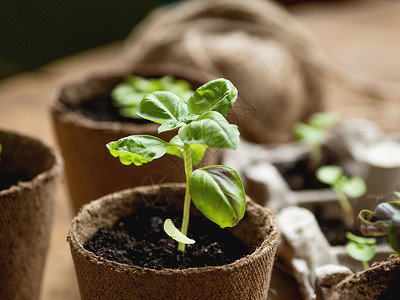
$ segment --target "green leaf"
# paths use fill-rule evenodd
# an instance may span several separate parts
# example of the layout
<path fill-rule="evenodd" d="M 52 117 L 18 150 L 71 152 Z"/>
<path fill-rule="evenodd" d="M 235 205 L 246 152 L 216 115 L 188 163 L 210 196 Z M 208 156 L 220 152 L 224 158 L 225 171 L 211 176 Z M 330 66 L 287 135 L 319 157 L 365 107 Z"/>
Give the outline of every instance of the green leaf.
<path fill-rule="evenodd" d="M 329 165 L 327 166 L 323 166 L 318 168 L 316 172 L 316 176 L 318 180 L 324 183 L 332 185 L 333 184 L 342 176 L 343 172 L 342 168 L 338 166 Z"/>
<path fill-rule="evenodd" d="M 195 240 L 189 238 L 183 234 L 176 228 L 171 219 L 166 219 L 163 227 L 165 232 L 173 239 L 178 242 L 185 244 L 194 244 L 195 242 Z"/>
<path fill-rule="evenodd" d="M 359 197 L 365 194 L 366 190 L 366 185 L 363 179 L 359 177 L 354 177 L 352 178 L 347 180 L 343 185 L 343 192 L 349 196 L 355 198 Z"/>
<path fill-rule="evenodd" d="M 376 240 L 375 238 L 365 237 L 358 236 L 348 231 L 348 232 L 345 233 L 345 235 L 347 239 L 356 243 L 363 244 L 375 245 L 376 244 Z"/>
<path fill-rule="evenodd" d="M 205 84 L 198 88 L 195 92 L 188 100 L 188 110 L 190 114 L 200 115 L 210 111 L 216 111 L 220 113 L 224 116 L 228 114 L 237 98 L 238 94 L 237 90 L 233 84 L 227 79 L 220 78 L 211 81 Z"/>
<path fill-rule="evenodd" d="M 351 241 L 349 241 L 346 245 L 346 250 L 349 255 L 349 256 L 358 261 L 363 261 L 367 262 L 372 259 L 375 255 L 375 244 L 362 244 Z"/>
<path fill-rule="evenodd" d="M 208 219 L 217 224 L 222 228 L 235 226 L 241 220 L 244 215 L 246 206 L 246 197 L 242 181 L 236 171 L 231 168 L 224 166 L 210 166 L 195 170 L 192 174 L 189 181 L 189 189 L 192 200 L 195 205 Z"/>
<path fill-rule="evenodd" d="M 146 163 L 161 157 L 166 153 L 167 149 L 168 143 L 158 138 L 152 136 L 144 135 L 134 135 L 119 139 L 121 140 L 111 142 L 106 145 L 112 156 L 119 157 L 122 164 L 126 165 L 135 164 L 136 166 L 140 166 L 144 163 Z"/>
<path fill-rule="evenodd" d="M 192 162 L 193 166 L 194 166 L 201 162 L 205 153 L 207 146 L 206 145 L 196 144 L 190 144 L 189 146 L 191 153 Z M 183 147 L 183 143 L 177 135 L 170 140 L 170 144 L 167 149 L 168 154 L 177 156 L 183 159 L 183 151 L 184 150 L 179 147 L 171 145 L 172 144 L 178 145 Z"/>
<path fill-rule="evenodd" d="M 158 91 L 160 92 L 154 92 L 151 94 L 146 95 L 138 105 L 137 110 L 137 114 L 141 117 L 157 123 L 163 123 L 169 121 L 182 122 L 185 118 L 187 114 L 187 107 L 185 102 L 180 98 L 176 95 L 170 92 Z"/>
<path fill-rule="evenodd" d="M 320 112 L 318 113 L 314 113 L 310 118 L 308 123 L 312 126 L 314 127 L 323 128 L 327 128 L 332 126 L 338 123 L 340 118 L 338 114 L 334 113 L 326 113 Z"/>
<path fill-rule="evenodd" d="M 394 251 L 399 255 L 400 255 L 400 212 L 396 212 L 393 216 L 391 220 L 391 222 L 388 229 L 388 239 L 389 243 Z"/>
<path fill-rule="evenodd" d="M 188 125 L 184 126 L 179 130 L 178 135 L 183 142 L 189 144 L 203 144 L 211 147 L 220 148 L 236 149 L 239 142 L 239 131 L 236 125 L 230 124 L 228 122 L 221 114 L 215 111 L 211 111 L 204 114 Z"/>
<path fill-rule="evenodd" d="M 159 134 L 163 132 L 172 130 L 182 126 L 186 124 L 185 123 L 173 120 L 172 121 L 168 121 L 164 123 L 163 123 L 159 126 L 158 131 Z"/>
<path fill-rule="evenodd" d="M 318 143 L 318 144 L 322 142 L 325 136 L 325 135 L 324 131 L 319 128 L 314 127 L 304 123 L 296 123 L 293 128 L 293 130 L 294 136 L 296 140 L 300 140 L 304 142 L 313 144 Z"/>
<path fill-rule="evenodd" d="M 365 236 L 383 236 L 387 234 L 389 225 L 390 225 L 391 219 L 379 220 L 370 221 L 372 220 L 372 218 L 373 212 L 368 210 L 361 210 L 356 220 L 356 225 L 359 231 Z"/>

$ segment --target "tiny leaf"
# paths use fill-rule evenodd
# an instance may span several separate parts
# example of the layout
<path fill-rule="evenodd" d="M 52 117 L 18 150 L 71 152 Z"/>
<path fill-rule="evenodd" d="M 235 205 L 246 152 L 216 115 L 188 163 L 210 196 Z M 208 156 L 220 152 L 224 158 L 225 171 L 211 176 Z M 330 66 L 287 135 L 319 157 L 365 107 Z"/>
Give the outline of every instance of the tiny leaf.
<path fill-rule="evenodd" d="M 347 239 L 356 243 L 363 244 L 375 245 L 376 244 L 376 240 L 375 238 L 365 237 L 358 236 L 348 231 L 348 232 L 345 233 L 345 235 Z"/>
<path fill-rule="evenodd" d="M 339 115 L 335 113 L 326 113 L 320 112 L 318 113 L 314 113 L 310 118 L 308 123 L 312 126 L 320 128 L 327 128 L 332 126 L 339 122 Z"/>
<path fill-rule="evenodd" d="M 224 166 L 210 166 L 195 170 L 192 174 L 189 181 L 189 189 L 192 200 L 195 205 L 208 219 L 217 224 L 222 228 L 235 226 L 244 216 L 246 205 L 246 197 L 242 181 L 236 171 L 231 168 Z"/>
<path fill-rule="evenodd" d="M 216 111 L 220 113 L 224 116 L 228 114 L 237 98 L 238 94 L 237 90 L 233 84 L 227 79 L 220 78 L 211 81 L 205 84 L 198 88 L 195 92 L 188 100 L 188 109 L 189 113 L 193 114 L 198 115 L 211 111 Z"/>
<path fill-rule="evenodd" d="M 164 231 L 173 239 L 178 242 L 185 244 L 194 244 L 195 242 L 195 240 L 189 238 L 183 234 L 176 228 L 171 219 L 166 219 L 164 223 Z"/>
<path fill-rule="evenodd" d="M 215 111 L 211 111 L 202 115 L 197 119 L 189 124 L 181 128 L 178 133 L 179 137 L 184 143 L 191 144 L 203 144 L 211 147 L 220 148 L 236 149 L 239 142 L 239 131 L 236 125 L 230 124 L 228 122 L 221 114 Z"/>
<path fill-rule="evenodd" d="M 294 125 L 293 130 L 294 136 L 296 140 L 301 140 L 301 141 L 313 144 L 316 143 L 321 143 L 325 136 L 324 131 L 319 128 L 314 127 L 304 123 L 298 123 Z"/>
<path fill-rule="evenodd" d="M 144 135 L 133 135 L 121 139 L 117 141 L 110 142 L 106 146 L 110 152 L 114 157 L 119 157 L 122 164 L 128 165 L 132 163 L 138 166 L 156 159 L 162 157 L 166 153 L 167 149 L 168 143 L 158 138 L 152 136 Z"/>
<path fill-rule="evenodd" d="M 389 225 L 390 225 L 391 220 L 385 220 L 371 221 L 371 217 L 373 214 L 373 212 L 368 210 L 362 210 L 359 214 L 356 220 L 356 225 L 359 231 L 365 236 L 383 236 L 387 234 Z"/>
<path fill-rule="evenodd" d="M 174 121 L 176 122 L 184 120 L 187 114 L 187 107 L 185 102 L 180 98 L 176 95 L 170 92 L 160 91 L 146 95 L 138 105 L 137 110 L 137 114 L 141 117 L 157 123 L 163 123 L 169 121 Z"/>
<path fill-rule="evenodd" d="M 343 192 L 349 196 L 355 198 L 362 196 L 366 191 L 366 185 L 363 179 L 359 177 L 354 177 L 352 178 L 347 180 L 343 185 Z"/>
<path fill-rule="evenodd" d="M 185 125 L 184 123 L 178 121 L 172 120 L 161 124 L 158 129 L 158 132 L 159 134 L 163 132 L 172 130 L 178 127 Z"/>
<path fill-rule="evenodd" d="M 351 241 L 349 241 L 346 245 L 346 250 L 349 255 L 349 256 L 358 261 L 363 261 L 367 262 L 372 259 L 375 255 L 375 244 L 362 244 Z"/>
<path fill-rule="evenodd" d="M 316 174 L 317 179 L 322 182 L 328 184 L 332 185 L 333 184 L 342 176 L 343 172 L 342 168 L 338 166 L 322 166 L 317 169 Z"/>

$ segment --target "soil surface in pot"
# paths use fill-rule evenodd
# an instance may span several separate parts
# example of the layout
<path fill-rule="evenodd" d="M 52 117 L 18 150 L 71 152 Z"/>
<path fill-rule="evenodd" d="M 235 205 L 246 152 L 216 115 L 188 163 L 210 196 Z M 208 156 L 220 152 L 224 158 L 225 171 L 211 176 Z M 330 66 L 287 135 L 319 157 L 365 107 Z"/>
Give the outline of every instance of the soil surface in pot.
<path fill-rule="evenodd" d="M 315 173 L 317 168 L 322 165 L 327 165 L 334 164 L 331 159 L 324 159 L 322 164 L 315 166 L 311 163 L 308 157 L 304 157 L 299 160 L 293 161 L 288 162 L 276 163 L 274 165 L 283 177 L 288 184 L 291 189 L 295 191 L 310 189 L 319 189 L 328 188 L 329 186 L 321 182 L 316 178 Z"/>
<path fill-rule="evenodd" d="M 114 122 L 123 122 L 139 124 L 149 123 L 149 121 L 147 120 L 122 117 L 118 112 L 118 108 L 114 107 L 110 96 L 104 96 L 102 97 L 98 97 L 77 103 L 73 103 L 65 101 L 62 101 L 63 104 L 72 111 L 79 113 L 89 119 L 94 121 L 98 121 L 105 122 L 103 121 Z"/>
<path fill-rule="evenodd" d="M 28 181 L 32 179 L 30 178 L 28 178 L 25 174 L 19 173 L 16 174 L 12 173 L 0 173 L 0 190 L 8 189 L 9 188 L 13 185 L 17 185 L 19 181 Z"/>
<path fill-rule="evenodd" d="M 175 225 L 179 228 L 181 223 L 181 216 L 161 209 L 145 208 L 126 218 L 122 218 L 111 228 L 102 228 L 85 244 L 84 248 L 106 259 L 121 263 L 160 270 L 164 268 L 181 269 L 194 267 L 215 266 L 228 264 L 247 255 L 246 247 L 239 241 L 215 224 L 207 220 L 191 216 L 188 236 L 196 240 L 195 244 L 186 246 L 186 251 L 183 255 L 177 248 L 177 242 L 168 237 L 163 229 L 164 220 L 168 218 L 172 219 Z"/>

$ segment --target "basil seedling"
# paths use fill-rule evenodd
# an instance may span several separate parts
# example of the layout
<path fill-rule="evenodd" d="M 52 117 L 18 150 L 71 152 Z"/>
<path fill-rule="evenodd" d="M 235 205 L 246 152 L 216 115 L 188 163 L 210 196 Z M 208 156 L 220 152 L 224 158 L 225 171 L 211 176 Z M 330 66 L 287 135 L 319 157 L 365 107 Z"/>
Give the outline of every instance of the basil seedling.
<path fill-rule="evenodd" d="M 361 262 L 365 270 L 369 268 L 368 262 L 375 256 L 375 252 L 376 238 L 370 238 L 362 237 L 355 235 L 350 232 L 346 232 L 346 238 L 348 239 L 348 243 L 346 245 L 346 251 L 350 257 L 356 260 Z"/>
<path fill-rule="evenodd" d="M 239 131 L 237 125 L 229 124 L 225 117 L 231 109 L 237 98 L 238 92 L 232 83 L 225 79 L 216 79 L 205 84 L 197 89 L 187 102 L 172 92 L 159 91 L 146 95 L 137 106 L 137 113 L 140 117 L 160 124 L 158 129 L 159 133 L 179 128 L 178 134 L 168 142 L 153 136 L 145 135 L 137 135 L 129 136 L 107 144 L 107 148 L 114 157 L 119 157 L 121 163 L 126 165 L 133 164 L 139 166 L 161 157 L 166 154 L 174 155 L 183 159 L 186 178 L 186 188 L 181 229 L 177 230 L 171 220 L 167 219 L 164 224 L 164 231 L 179 243 L 178 250 L 185 251 L 185 244 L 195 243 L 187 237 L 191 201 L 209 219 L 223 228 L 235 226 L 244 216 L 246 204 L 246 197 L 242 181 L 236 171 L 226 166 L 218 165 L 199 168 L 193 171 L 193 166 L 201 161 L 207 147 L 236 149 L 239 141 Z"/>
<path fill-rule="evenodd" d="M 176 80 L 171 76 L 168 75 L 160 78 L 151 78 L 147 79 L 139 76 L 130 75 L 125 78 L 124 82 L 120 83 L 112 90 L 111 95 L 114 106 L 119 108 L 119 114 L 124 117 L 132 118 L 136 119 L 140 118 L 136 113 L 138 104 L 143 98 L 147 94 L 157 91 L 167 91 L 175 93 L 183 99 L 187 100 L 193 92 L 189 83 L 183 80 Z"/>
<path fill-rule="evenodd" d="M 309 118 L 308 123 L 299 122 L 295 124 L 293 128 L 294 138 L 302 142 L 308 146 L 310 150 L 309 155 L 310 162 L 314 167 L 318 166 L 321 162 L 322 155 L 321 152 L 322 144 L 327 134 L 327 130 L 332 126 L 336 124 L 339 120 L 339 116 L 334 113 L 315 113 Z"/>
<path fill-rule="evenodd" d="M 387 235 L 389 243 L 396 254 L 400 256 L 400 201 L 387 201 L 379 204 L 373 212 L 369 210 L 362 210 L 357 217 L 356 222 L 357 227 L 364 236 L 374 236 L 374 237 Z M 395 193 L 396 197 L 400 194 Z"/>
<path fill-rule="evenodd" d="M 328 165 L 330 166 L 322 166 L 317 169 L 316 174 L 316 178 L 323 183 L 330 185 L 332 189 L 336 192 L 338 200 L 344 212 L 346 225 L 350 226 L 353 224 L 354 212 L 350 203 L 347 196 L 355 198 L 364 195 L 366 191 L 366 185 L 363 179 L 359 177 L 354 177 L 350 178 L 345 175 L 342 168 L 338 166 Z"/>

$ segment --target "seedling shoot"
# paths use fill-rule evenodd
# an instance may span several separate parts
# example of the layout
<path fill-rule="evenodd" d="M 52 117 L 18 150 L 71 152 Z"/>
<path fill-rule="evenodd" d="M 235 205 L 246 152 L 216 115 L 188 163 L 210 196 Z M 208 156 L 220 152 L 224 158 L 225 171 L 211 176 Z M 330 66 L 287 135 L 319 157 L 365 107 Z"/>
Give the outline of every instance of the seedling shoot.
<path fill-rule="evenodd" d="M 237 90 L 229 80 L 223 79 L 217 79 L 207 83 L 200 87 L 186 100 L 171 92 L 158 91 L 148 94 L 138 103 L 136 112 L 139 117 L 159 124 L 158 133 L 178 129 L 178 134 L 169 141 L 165 141 L 151 135 L 132 135 L 107 144 L 107 148 L 114 157 L 119 157 L 122 164 L 140 166 L 166 154 L 174 155 L 183 159 L 186 178 L 186 187 L 181 230 L 177 229 L 170 219 L 164 221 L 164 231 L 172 238 L 178 242 L 178 249 L 184 253 L 186 244 L 194 243 L 196 241 L 187 237 L 191 202 L 209 219 L 223 228 L 235 226 L 244 216 L 246 201 L 245 193 L 242 181 L 236 171 L 229 167 L 220 165 L 209 166 L 193 170 L 193 166 L 199 163 L 202 159 L 207 147 L 235 149 L 239 141 L 239 131 L 236 125 L 230 124 L 225 117 L 231 109 L 238 96 Z"/>

